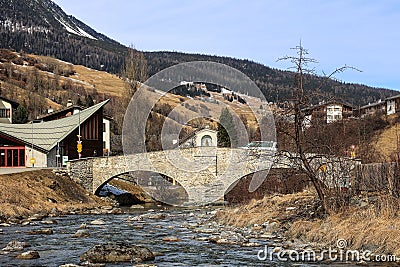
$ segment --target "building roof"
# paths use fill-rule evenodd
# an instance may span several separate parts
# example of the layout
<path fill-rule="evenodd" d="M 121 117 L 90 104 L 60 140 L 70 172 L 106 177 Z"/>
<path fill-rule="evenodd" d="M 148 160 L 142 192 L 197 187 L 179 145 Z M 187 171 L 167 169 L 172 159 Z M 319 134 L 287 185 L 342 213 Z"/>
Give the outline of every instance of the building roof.
<path fill-rule="evenodd" d="M 33 145 L 40 150 L 48 152 L 57 145 L 57 143 L 61 141 L 76 129 L 78 128 L 79 120 L 81 124 L 91 117 L 96 112 L 106 104 L 107 104 L 109 100 L 107 100 L 81 111 L 80 113 L 66 117 L 61 119 L 38 123 L 20 124 L 8 124 L 0 123 L 0 133 L 19 140 L 28 145 Z"/>
<path fill-rule="evenodd" d="M 0 99 L 6 102 L 9 102 L 11 104 L 12 108 L 18 108 L 19 105 L 20 104 L 16 102 L 1 96 L 0 95 Z"/>
<path fill-rule="evenodd" d="M 303 112 L 307 112 L 316 109 L 330 105 L 335 104 L 339 105 L 353 109 L 355 108 L 351 105 L 350 104 L 337 101 L 329 101 L 327 102 L 321 103 L 317 105 L 313 105 L 302 109 Z"/>
<path fill-rule="evenodd" d="M 72 106 L 64 107 L 62 108 L 46 114 L 40 115 L 37 118 L 38 120 L 53 116 L 60 113 L 65 112 L 67 112 L 75 110 L 75 109 L 82 110 L 84 109 L 84 107 L 77 105 L 70 105 Z"/>
<path fill-rule="evenodd" d="M 395 95 L 387 98 L 384 100 L 391 100 L 395 99 L 400 98 L 400 94 L 397 95 Z"/>
<path fill-rule="evenodd" d="M 77 109 L 77 110 L 81 110 L 81 111 L 85 109 L 85 107 L 78 105 L 70 105 L 72 106 L 64 107 L 62 108 L 46 114 L 39 115 L 37 118 L 37 120 L 42 120 L 53 116 L 61 113 L 65 113 L 72 112 Z M 104 118 L 111 121 L 112 119 L 113 121 L 113 117 L 107 114 L 103 114 L 103 118 Z"/>
<path fill-rule="evenodd" d="M 370 103 L 366 105 L 360 107 L 360 111 L 362 109 L 364 109 L 376 106 L 382 105 L 386 105 L 386 102 L 384 101 L 377 101 L 379 102 Z"/>

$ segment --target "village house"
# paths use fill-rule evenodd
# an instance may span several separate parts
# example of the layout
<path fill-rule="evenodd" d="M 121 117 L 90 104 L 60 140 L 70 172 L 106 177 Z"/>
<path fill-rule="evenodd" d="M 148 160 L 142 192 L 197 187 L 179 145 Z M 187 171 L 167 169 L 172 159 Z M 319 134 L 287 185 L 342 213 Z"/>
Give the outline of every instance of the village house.
<path fill-rule="evenodd" d="M 318 120 L 322 121 L 329 124 L 334 122 L 344 120 L 342 119 L 347 119 L 353 116 L 353 108 L 351 105 L 334 101 L 328 102 L 323 102 L 317 105 L 306 108 L 302 110 L 305 114 L 304 127 L 309 127 L 313 121 Z"/>
<path fill-rule="evenodd" d="M 0 167 L 58 167 L 63 165 L 66 161 L 79 158 L 79 154 L 77 150 L 77 144 L 79 132 L 81 133 L 82 148 L 81 157 L 88 157 L 99 156 L 103 148 L 103 109 L 109 100 L 107 100 L 76 113 L 56 119 L 47 121 L 43 117 L 40 123 L 16 124 L 0 123 Z"/>
<path fill-rule="evenodd" d="M 67 106 L 63 108 L 59 109 L 55 111 L 53 109 L 49 109 L 47 114 L 42 115 L 37 117 L 37 121 L 43 121 L 41 122 L 56 120 L 70 116 L 82 111 L 84 107 L 78 105 L 74 105 L 69 99 L 67 105 Z M 108 156 L 111 152 L 111 147 L 110 143 L 111 135 L 111 130 L 110 126 L 112 119 L 110 116 L 103 114 L 103 120 L 102 118 L 103 128 L 103 150 L 97 152 Z"/>
<path fill-rule="evenodd" d="M 375 115 L 391 115 L 396 113 L 400 111 L 400 95 L 394 95 L 396 96 L 389 97 L 383 100 L 378 100 L 377 102 L 371 103 L 367 105 L 360 107 L 359 112 L 358 111 L 360 117 L 370 116 Z"/>
<path fill-rule="evenodd" d="M 11 124 L 13 121 L 13 112 L 17 109 L 19 105 L 18 103 L 11 100 L 7 99 L 3 97 L 0 97 L 0 123 L 6 123 Z"/>

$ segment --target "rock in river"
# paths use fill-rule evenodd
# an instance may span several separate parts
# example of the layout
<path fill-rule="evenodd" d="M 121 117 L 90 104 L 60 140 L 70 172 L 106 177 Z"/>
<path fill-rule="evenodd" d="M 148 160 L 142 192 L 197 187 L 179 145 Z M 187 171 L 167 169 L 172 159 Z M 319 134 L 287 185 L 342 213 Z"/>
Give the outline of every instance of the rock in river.
<path fill-rule="evenodd" d="M 162 238 L 162 241 L 167 242 L 180 242 L 181 240 L 181 239 L 175 236 L 169 236 Z"/>
<path fill-rule="evenodd" d="M 28 232 L 27 233 L 31 235 L 51 235 L 53 234 L 53 230 L 49 228 L 44 228 L 46 229 L 42 229 L 32 230 Z"/>
<path fill-rule="evenodd" d="M 148 248 L 141 246 L 131 245 L 120 242 L 115 243 L 109 243 L 95 246 L 80 256 L 80 261 L 87 261 L 91 263 L 96 263 L 119 262 L 139 262 L 143 261 L 154 260 L 154 255 Z"/>
<path fill-rule="evenodd" d="M 93 225 L 104 225 L 105 223 L 103 220 L 99 219 L 97 220 L 95 220 L 90 223 Z"/>
<path fill-rule="evenodd" d="M 28 252 L 23 252 L 23 253 L 16 256 L 17 259 L 21 259 L 25 260 L 36 259 L 40 258 L 40 256 L 38 252 L 36 251 L 26 251 Z"/>
<path fill-rule="evenodd" d="M 22 242 L 14 240 L 10 242 L 9 242 L 6 247 L 1 250 L 6 251 L 19 251 L 24 249 L 25 248 L 30 246 L 29 244 L 25 242 Z"/>
<path fill-rule="evenodd" d="M 85 229 L 79 229 L 76 233 L 71 236 L 74 238 L 82 238 L 89 237 L 90 235 L 89 231 Z"/>

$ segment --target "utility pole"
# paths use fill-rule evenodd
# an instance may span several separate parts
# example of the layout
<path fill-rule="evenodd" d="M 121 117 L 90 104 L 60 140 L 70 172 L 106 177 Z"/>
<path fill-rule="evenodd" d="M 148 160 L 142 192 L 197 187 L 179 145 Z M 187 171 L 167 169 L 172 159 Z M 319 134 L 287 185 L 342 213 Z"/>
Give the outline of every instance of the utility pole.
<path fill-rule="evenodd" d="M 77 147 L 78 157 L 79 159 L 81 158 L 82 146 L 81 135 L 81 131 L 80 114 L 80 110 L 79 108 L 78 115 L 78 136 Z"/>

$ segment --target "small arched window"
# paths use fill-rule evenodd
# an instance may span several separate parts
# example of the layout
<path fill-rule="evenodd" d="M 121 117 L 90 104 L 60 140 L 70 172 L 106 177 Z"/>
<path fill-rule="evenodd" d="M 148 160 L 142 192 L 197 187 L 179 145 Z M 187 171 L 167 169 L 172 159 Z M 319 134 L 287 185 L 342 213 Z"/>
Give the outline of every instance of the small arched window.
<path fill-rule="evenodd" d="M 201 145 L 202 147 L 206 147 L 213 146 L 213 144 L 212 139 L 210 135 L 204 135 L 201 140 Z"/>

